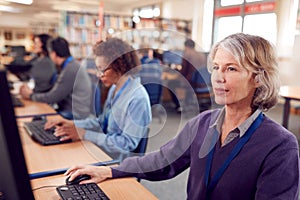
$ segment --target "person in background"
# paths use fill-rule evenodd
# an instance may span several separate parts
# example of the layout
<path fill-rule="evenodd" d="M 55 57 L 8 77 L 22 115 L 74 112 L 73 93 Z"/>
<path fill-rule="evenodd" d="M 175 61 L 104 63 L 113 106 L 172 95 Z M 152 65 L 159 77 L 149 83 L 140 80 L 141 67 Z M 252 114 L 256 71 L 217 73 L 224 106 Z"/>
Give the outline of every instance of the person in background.
<path fill-rule="evenodd" d="M 100 182 L 108 178 L 126 177 L 130 176 L 155 181 L 170 179 L 190 167 L 187 190 L 187 199 L 208 200 L 250 200 L 281 199 L 298 200 L 299 180 L 299 147 L 295 135 L 276 122 L 271 119 L 263 113 L 272 108 L 278 102 L 279 78 L 275 50 L 269 42 L 261 37 L 241 33 L 237 33 L 227 37 L 216 44 L 212 49 L 209 56 L 209 63 L 208 67 L 212 74 L 212 83 L 216 103 L 224 106 L 224 108 L 204 111 L 189 121 L 176 137 L 156 151 L 141 157 L 133 157 L 125 159 L 119 166 L 112 167 L 80 166 L 74 166 L 68 169 L 65 174 L 70 176 L 70 180 L 81 174 L 89 174 L 92 179 L 80 182 L 81 184 L 91 182 Z"/>
<path fill-rule="evenodd" d="M 55 136 L 61 136 L 63 140 L 73 139 L 73 141 L 80 140 L 87 140 L 93 142 L 112 157 L 116 159 L 122 159 L 127 156 L 136 149 L 141 139 L 146 136 L 151 119 L 151 112 L 150 101 L 147 92 L 140 83 L 140 78 L 133 76 L 137 73 L 140 62 L 135 51 L 128 43 L 116 38 L 111 38 L 105 41 L 97 43 L 94 48 L 95 60 L 97 68 L 97 75 L 105 87 L 110 87 L 106 101 L 101 115 L 97 118 L 89 118 L 82 120 L 74 120 L 76 121 L 65 120 L 49 121 L 45 126 L 46 129 L 56 126 Z"/>
<path fill-rule="evenodd" d="M 49 41 L 47 45 L 50 57 L 56 65 L 58 73 L 54 86 L 47 92 L 35 92 L 26 85 L 23 85 L 20 89 L 20 93 L 23 98 L 30 99 L 34 101 L 43 102 L 51 104 L 57 104 L 58 107 L 57 110 L 64 118 L 70 119 L 87 118 L 90 114 L 90 105 L 92 93 L 92 89 L 91 82 L 87 73 L 85 69 L 80 68 L 80 64 L 72 57 L 69 49 L 69 45 L 66 39 L 61 37 L 57 37 Z"/>
<path fill-rule="evenodd" d="M 28 62 L 33 65 L 32 66 L 28 73 L 30 78 L 34 79 L 34 85 L 33 92 L 37 92 L 38 93 L 42 92 L 46 92 L 50 90 L 54 84 L 54 78 L 56 74 L 56 70 L 55 65 L 52 61 L 49 55 L 47 47 L 47 41 L 52 38 L 47 34 L 39 34 L 34 36 L 34 52 L 36 56 L 30 61 Z"/>
<path fill-rule="evenodd" d="M 183 67 L 179 70 L 180 74 L 184 77 L 178 77 L 177 79 L 171 80 L 170 80 L 168 85 L 172 91 L 170 91 L 173 103 L 175 104 L 175 108 L 178 113 L 179 111 L 179 113 L 183 111 L 183 107 L 181 106 L 179 101 L 175 94 L 176 88 L 184 88 L 185 90 L 185 97 L 184 101 L 187 106 L 190 102 L 189 101 L 190 99 L 191 101 L 193 92 L 192 87 L 186 86 L 186 82 L 180 79 L 182 79 L 183 78 L 187 80 L 189 85 L 190 86 L 192 86 L 192 79 L 193 75 L 197 69 L 201 68 L 206 67 L 206 57 L 204 53 L 200 52 L 195 49 L 195 43 L 192 39 L 187 39 L 184 43 L 184 49 L 182 57 L 182 61 L 181 66 Z"/>
<path fill-rule="evenodd" d="M 162 69 L 162 64 L 160 60 L 159 59 L 154 57 L 154 53 L 152 48 L 144 47 L 142 47 L 139 51 L 140 58 L 141 64 L 141 68 L 138 73 L 138 76 L 142 78 L 141 79 L 142 84 L 150 82 L 154 80 L 160 80 L 160 82 L 161 82 L 163 67 Z"/>

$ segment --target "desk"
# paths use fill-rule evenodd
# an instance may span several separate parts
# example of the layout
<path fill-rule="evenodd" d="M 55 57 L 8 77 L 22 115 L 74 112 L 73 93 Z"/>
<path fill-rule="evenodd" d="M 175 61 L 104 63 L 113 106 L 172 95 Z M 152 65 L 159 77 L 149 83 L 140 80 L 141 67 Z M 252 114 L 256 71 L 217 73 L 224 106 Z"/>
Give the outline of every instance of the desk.
<path fill-rule="evenodd" d="M 15 110 L 15 115 L 18 117 L 33 115 L 51 114 L 55 114 L 56 112 L 51 106 L 46 103 L 39 102 L 35 102 L 30 100 L 26 100 L 21 98 L 22 103 L 23 101 L 24 106 L 22 107 L 16 107 Z"/>
<path fill-rule="evenodd" d="M 127 200 L 138 200 L 142 199 L 153 200 L 159 200 L 155 196 L 134 179 L 132 178 L 123 178 L 119 179 L 113 179 L 107 180 L 98 184 L 103 190 L 111 200 L 120 200 L 118 199 Z M 31 183 L 33 189 L 43 186 L 56 186 L 63 185 L 66 177 L 62 175 L 57 175 L 59 176 L 48 177 L 32 180 Z M 50 187 L 48 188 L 43 188 L 38 190 L 34 190 L 34 195 L 36 200 L 56 200 L 59 198 L 58 194 L 55 189 L 55 187 Z"/>
<path fill-rule="evenodd" d="M 46 146 L 43 146 L 33 140 L 32 139 L 23 127 L 23 122 L 31 120 L 27 118 L 25 119 L 18 119 L 19 131 L 22 143 L 25 158 L 28 170 L 28 173 L 32 174 L 33 173 L 58 169 L 67 168 L 73 165 L 91 164 L 96 163 L 102 161 L 107 161 L 112 160 L 110 157 L 94 144 L 88 141 L 80 141 L 62 144 Z"/>
<path fill-rule="evenodd" d="M 43 146 L 33 141 L 21 125 L 25 122 L 31 119 L 25 118 L 23 119 L 18 119 L 18 123 L 23 149 L 28 171 L 29 173 L 33 173 L 50 170 L 65 168 L 67 168 L 73 165 L 79 165 L 96 163 L 100 161 L 107 161 L 112 159 L 95 145 L 87 141 L 81 141 L 63 144 L 47 146 Z M 142 199 L 157 200 L 157 198 L 133 178 L 124 178 L 120 179 L 111 179 L 98 184 L 111 199 L 137 200 Z M 45 186 L 57 186 L 65 184 L 66 177 L 62 175 L 55 175 L 57 176 L 52 176 L 31 180 L 31 186 L 33 189 Z M 34 191 L 34 195 L 36 200 L 54 199 L 57 200 L 59 196 L 54 187 L 50 187 L 37 190 Z M 50 117 L 54 118 L 55 116 Z"/>
<path fill-rule="evenodd" d="M 281 97 L 283 97 L 285 100 L 284 106 L 283 115 L 282 125 L 286 128 L 288 128 L 288 123 L 290 111 L 290 102 L 291 100 L 295 100 L 300 101 L 300 86 L 282 86 L 279 93 Z"/>

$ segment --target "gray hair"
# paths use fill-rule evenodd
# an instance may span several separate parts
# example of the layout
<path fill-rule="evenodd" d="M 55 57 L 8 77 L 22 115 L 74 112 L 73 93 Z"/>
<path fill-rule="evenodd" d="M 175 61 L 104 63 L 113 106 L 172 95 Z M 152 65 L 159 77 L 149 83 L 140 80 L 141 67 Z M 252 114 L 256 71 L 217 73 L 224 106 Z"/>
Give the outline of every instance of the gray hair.
<path fill-rule="evenodd" d="M 251 106 L 253 109 L 260 108 L 265 111 L 266 111 L 275 105 L 278 101 L 278 94 L 280 85 L 278 67 L 277 61 L 277 57 L 274 46 L 270 42 L 265 39 L 261 37 L 242 33 L 236 33 L 238 34 L 233 34 L 225 38 L 221 41 L 215 44 L 210 53 L 208 59 L 208 69 L 211 73 L 212 69 L 212 62 L 215 56 L 218 49 L 221 48 L 226 50 L 232 54 L 239 65 L 243 67 L 250 72 L 252 72 L 254 76 L 258 76 L 257 79 L 260 83 L 260 86 L 256 90 L 252 102 Z"/>

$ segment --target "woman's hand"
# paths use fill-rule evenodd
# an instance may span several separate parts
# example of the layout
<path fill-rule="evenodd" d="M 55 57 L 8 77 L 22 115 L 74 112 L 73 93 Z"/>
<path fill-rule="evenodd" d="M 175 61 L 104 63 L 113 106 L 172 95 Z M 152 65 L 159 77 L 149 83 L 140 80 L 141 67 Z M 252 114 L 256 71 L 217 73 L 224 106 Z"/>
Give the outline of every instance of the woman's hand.
<path fill-rule="evenodd" d="M 110 167 L 104 166 L 99 166 L 101 167 L 95 166 L 76 166 L 69 168 L 65 173 L 64 175 L 69 176 L 70 176 L 70 178 L 69 180 L 71 181 L 76 177 L 83 174 L 86 174 L 91 176 L 91 179 L 80 182 L 82 184 L 91 183 L 93 182 L 98 183 L 103 181 L 109 178 L 112 178 L 112 171 Z"/>
<path fill-rule="evenodd" d="M 47 129 L 54 127 L 52 126 L 56 126 L 56 128 L 54 134 L 56 136 L 62 138 L 59 140 L 63 141 L 71 139 L 74 141 L 83 139 L 84 133 L 85 135 L 85 130 L 81 128 L 76 127 L 73 121 L 64 119 L 60 119 L 58 120 L 53 121 L 49 121 L 45 124 L 44 128 Z"/>

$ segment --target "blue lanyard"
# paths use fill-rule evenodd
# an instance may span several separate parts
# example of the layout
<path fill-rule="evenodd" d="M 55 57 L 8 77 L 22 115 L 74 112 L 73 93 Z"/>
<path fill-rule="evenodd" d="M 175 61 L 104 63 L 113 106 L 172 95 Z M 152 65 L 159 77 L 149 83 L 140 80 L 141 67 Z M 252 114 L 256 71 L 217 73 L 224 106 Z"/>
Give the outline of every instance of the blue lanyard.
<path fill-rule="evenodd" d="M 71 56 L 69 57 L 63 62 L 61 66 L 61 70 L 63 70 L 65 68 L 67 64 L 73 60 L 73 57 Z M 54 73 L 52 76 L 50 83 L 53 84 L 56 82 L 58 75 L 57 73 Z"/>
<path fill-rule="evenodd" d="M 210 174 L 213 157 L 215 146 L 213 148 L 209 153 L 207 158 L 205 174 L 205 185 L 207 189 L 207 199 L 209 199 L 210 192 L 212 192 L 218 182 L 228 166 L 231 162 L 238 154 L 241 150 L 242 148 L 248 141 L 255 131 L 260 125 L 263 120 L 263 115 L 261 112 L 259 115 L 252 124 L 246 132 L 241 138 L 229 155 L 223 164 L 219 169 L 214 176 L 213 175 L 210 181 L 209 180 L 209 174 Z M 215 130 L 214 137 L 218 135 Z"/>
<path fill-rule="evenodd" d="M 62 70 L 68 65 L 66 64 L 70 63 L 73 59 L 73 57 L 72 56 L 68 57 L 62 64 L 62 68 L 61 66 Z"/>
<path fill-rule="evenodd" d="M 106 108 L 107 110 L 105 112 L 103 121 L 102 125 L 102 129 L 104 133 L 107 133 L 108 122 L 109 114 L 110 116 L 112 106 L 117 100 L 123 92 L 125 88 L 126 88 L 130 81 L 130 78 L 128 78 L 128 79 L 123 86 L 122 86 L 113 99 L 109 100 L 111 101 L 106 103 L 108 103 Z"/>

